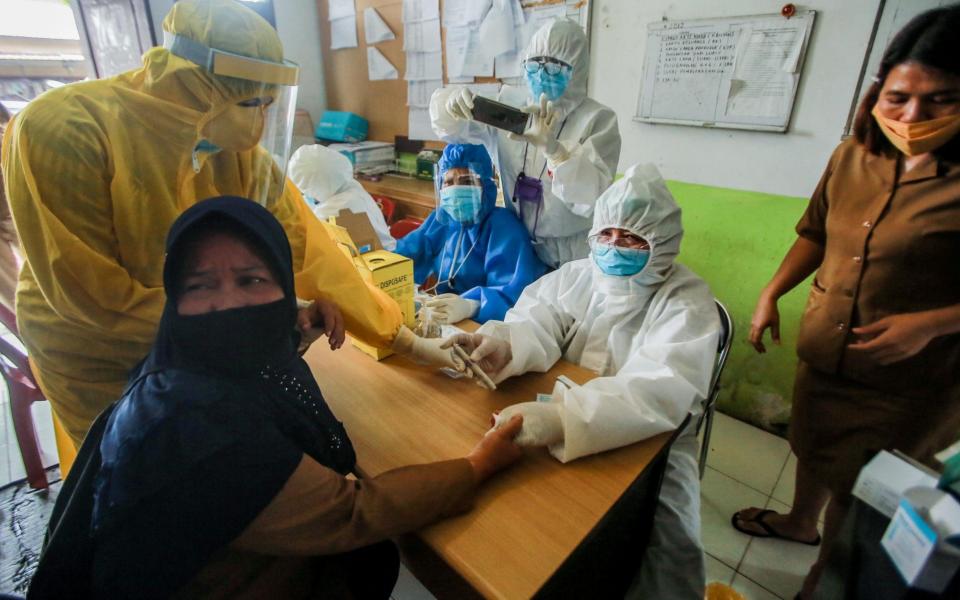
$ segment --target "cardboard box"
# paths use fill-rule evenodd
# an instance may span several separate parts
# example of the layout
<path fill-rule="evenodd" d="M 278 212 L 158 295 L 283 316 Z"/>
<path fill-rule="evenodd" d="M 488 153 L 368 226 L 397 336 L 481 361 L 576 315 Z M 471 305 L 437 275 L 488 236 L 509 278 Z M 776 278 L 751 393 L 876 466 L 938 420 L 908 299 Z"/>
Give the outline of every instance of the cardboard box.
<path fill-rule="evenodd" d="M 940 489 L 917 487 L 906 491 L 880 543 L 909 587 L 940 595 L 950 583 L 960 564 L 960 548 L 956 541 L 960 528 L 960 506 L 954 498 Z"/>
<path fill-rule="evenodd" d="M 367 120 L 356 114 L 343 111 L 325 111 L 316 127 L 314 134 L 318 139 L 352 143 L 360 142 L 366 139 L 369 125 Z"/>
<path fill-rule="evenodd" d="M 373 227 L 366 213 L 354 213 L 347 209 L 341 209 L 336 216 L 331 218 L 330 222 L 345 229 L 357 250 L 361 254 L 372 251 L 383 249 L 379 237 Z"/>
<path fill-rule="evenodd" d="M 354 260 L 365 279 L 382 290 L 397 302 L 403 315 L 403 322 L 412 329 L 415 324 L 413 263 L 411 259 L 385 250 L 376 250 L 362 254 Z M 365 353 L 379 360 L 392 354 L 391 350 L 374 347 L 351 337 L 352 344 Z"/>

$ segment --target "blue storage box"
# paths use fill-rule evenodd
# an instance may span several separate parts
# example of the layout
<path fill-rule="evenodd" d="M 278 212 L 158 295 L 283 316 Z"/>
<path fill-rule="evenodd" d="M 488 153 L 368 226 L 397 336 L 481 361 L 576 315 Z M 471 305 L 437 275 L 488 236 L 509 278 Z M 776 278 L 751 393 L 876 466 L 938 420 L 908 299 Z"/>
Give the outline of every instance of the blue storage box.
<path fill-rule="evenodd" d="M 340 111 L 325 111 L 315 129 L 316 138 L 329 141 L 355 143 L 366 139 L 368 131 L 368 121 L 359 115 L 350 112 Z"/>

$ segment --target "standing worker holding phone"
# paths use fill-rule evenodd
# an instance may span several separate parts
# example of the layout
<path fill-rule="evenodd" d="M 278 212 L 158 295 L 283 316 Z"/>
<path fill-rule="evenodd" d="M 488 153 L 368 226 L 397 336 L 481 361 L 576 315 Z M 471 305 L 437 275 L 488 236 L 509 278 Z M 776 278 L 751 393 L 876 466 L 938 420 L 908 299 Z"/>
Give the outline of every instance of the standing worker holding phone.
<path fill-rule="evenodd" d="M 496 164 L 507 206 L 518 214 L 529 232 L 539 259 L 552 268 L 588 256 L 587 232 L 591 226 L 595 200 L 612 183 L 619 158 L 621 141 L 615 112 L 586 96 L 589 58 L 587 40 L 582 28 L 573 21 L 562 19 L 549 23 L 536 32 L 524 53 L 523 63 L 527 89 L 504 85 L 499 97 L 500 102 L 516 106 L 525 106 L 530 118 L 523 135 L 499 130 L 473 120 L 474 95 L 465 87 L 440 88 L 431 99 L 430 112 L 434 131 L 447 142 L 484 144 Z"/>

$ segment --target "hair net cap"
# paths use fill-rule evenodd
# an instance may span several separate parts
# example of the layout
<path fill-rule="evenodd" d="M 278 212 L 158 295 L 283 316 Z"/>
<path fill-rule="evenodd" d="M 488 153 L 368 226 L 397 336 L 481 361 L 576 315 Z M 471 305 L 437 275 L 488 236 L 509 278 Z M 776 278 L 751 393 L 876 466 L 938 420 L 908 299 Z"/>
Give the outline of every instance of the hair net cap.
<path fill-rule="evenodd" d="M 678 254 L 683 231 L 680 208 L 667 188 L 657 168 L 651 164 L 639 164 L 629 168 L 621 179 L 615 182 L 598 198 L 595 209 L 593 226 L 590 231 L 591 236 L 599 234 L 603 230 L 609 228 L 623 229 L 646 240 L 651 246 L 651 264 L 647 271 L 665 272 Z"/>
<path fill-rule="evenodd" d="M 273 27 L 257 13 L 233 0 L 180 0 L 173 5 L 163 22 L 163 29 L 170 33 L 186 37 L 216 49 L 253 58 L 275 62 L 283 62 L 283 49 L 279 36 Z"/>
<path fill-rule="evenodd" d="M 322 201 L 340 192 L 347 183 L 353 180 L 353 166 L 349 159 L 341 153 L 318 144 L 301 146 L 293 155 L 289 165 L 289 177 L 303 193 Z"/>

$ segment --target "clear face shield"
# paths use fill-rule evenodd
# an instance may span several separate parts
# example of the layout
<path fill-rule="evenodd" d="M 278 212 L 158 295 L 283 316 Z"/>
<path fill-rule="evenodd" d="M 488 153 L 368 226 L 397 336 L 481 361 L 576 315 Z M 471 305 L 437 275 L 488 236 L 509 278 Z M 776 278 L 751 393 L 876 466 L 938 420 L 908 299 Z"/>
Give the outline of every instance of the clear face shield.
<path fill-rule="evenodd" d="M 249 159 L 247 187 L 243 194 L 266 207 L 278 198 L 283 191 L 290 151 L 298 88 L 299 66 L 289 61 L 275 62 L 256 59 L 212 48 L 188 38 L 165 32 L 164 46 L 172 53 L 196 64 L 213 74 L 225 78 L 222 83 L 230 88 L 238 100 L 211 117 L 201 128 L 202 144 L 209 150 L 243 153 L 252 150 L 250 157 L 241 157 L 241 165 Z"/>
<path fill-rule="evenodd" d="M 458 223 L 466 226 L 478 223 L 483 207 L 483 194 L 482 179 L 477 168 L 472 166 L 448 168 L 445 172 L 441 172 L 438 164 L 434 166 L 434 180 L 436 192 L 437 210 L 438 221 L 445 224 L 450 223 Z"/>

